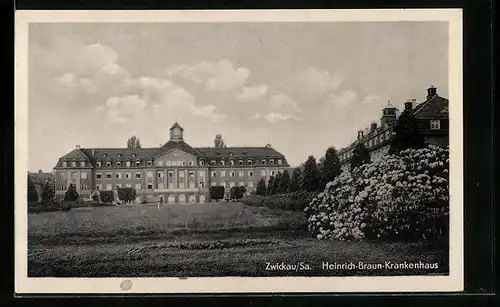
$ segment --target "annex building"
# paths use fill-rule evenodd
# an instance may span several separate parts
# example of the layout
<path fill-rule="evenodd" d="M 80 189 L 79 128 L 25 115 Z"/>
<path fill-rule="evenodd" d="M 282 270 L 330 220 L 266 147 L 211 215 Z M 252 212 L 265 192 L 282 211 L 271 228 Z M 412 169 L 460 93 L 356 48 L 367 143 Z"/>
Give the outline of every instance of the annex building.
<path fill-rule="evenodd" d="M 62 199 L 69 185 L 74 184 L 80 195 L 89 197 L 95 193 L 105 190 L 115 191 L 115 199 L 117 188 L 128 187 L 134 188 L 138 194 L 136 202 L 159 200 L 166 203 L 192 203 L 209 201 L 209 186 L 224 186 L 227 194 L 232 186 L 246 186 L 248 193 L 254 189 L 261 178 L 267 180 L 272 176 L 289 168 L 285 156 L 268 145 L 261 147 L 204 147 L 194 148 L 184 141 L 184 129 L 176 122 L 170 129 L 170 140 L 158 148 L 84 148 L 77 145 L 75 149 L 60 158 L 54 168 L 54 176 L 56 199 Z"/>
<path fill-rule="evenodd" d="M 426 144 L 432 144 L 440 146 L 447 146 L 449 143 L 449 123 L 448 100 L 438 95 L 436 87 L 432 86 L 427 89 L 427 95 L 425 101 L 418 103 L 413 99 L 406 101 L 404 105 L 405 110 L 409 110 L 413 113 L 418 129 L 423 136 Z M 371 123 L 370 127 L 358 131 L 357 139 L 348 146 L 339 151 L 339 159 L 341 163 L 341 169 L 344 171 L 350 171 L 350 162 L 354 148 L 361 141 L 370 153 L 371 160 L 375 161 L 388 153 L 391 141 L 394 134 L 394 127 L 399 115 L 399 110 L 389 103 L 382 111 L 382 115 L 379 126 L 376 121 Z"/>

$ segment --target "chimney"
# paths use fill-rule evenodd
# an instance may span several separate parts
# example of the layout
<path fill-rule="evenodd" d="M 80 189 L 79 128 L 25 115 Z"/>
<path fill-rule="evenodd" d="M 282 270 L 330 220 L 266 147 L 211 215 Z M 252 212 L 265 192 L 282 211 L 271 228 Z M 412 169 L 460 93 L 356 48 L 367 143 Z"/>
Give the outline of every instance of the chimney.
<path fill-rule="evenodd" d="M 358 140 L 362 139 L 363 137 L 363 130 L 359 130 L 358 133 Z"/>
<path fill-rule="evenodd" d="M 411 100 L 407 100 L 405 103 L 405 111 L 411 111 L 413 108 L 413 101 Z"/>
<path fill-rule="evenodd" d="M 427 90 L 427 99 L 430 99 L 437 95 L 437 91 L 436 86 L 435 88 L 432 84 Z"/>
<path fill-rule="evenodd" d="M 377 128 L 377 124 L 376 122 L 372 122 L 371 124 L 370 131 L 372 132 L 376 130 Z"/>

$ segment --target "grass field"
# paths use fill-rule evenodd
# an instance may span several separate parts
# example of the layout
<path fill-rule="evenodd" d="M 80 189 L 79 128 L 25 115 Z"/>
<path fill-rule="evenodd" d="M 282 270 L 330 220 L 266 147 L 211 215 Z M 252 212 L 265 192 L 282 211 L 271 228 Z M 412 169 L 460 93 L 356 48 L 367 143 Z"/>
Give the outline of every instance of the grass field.
<path fill-rule="evenodd" d="M 426 274 L 444 274 L 448 273 L 447 250 L 442 245 L 419 242 L 414 243 L 368 242 L 324 242 L 309 237 L 303 213 L 248 206 L 238 203 L 215 203 L 180 205 L 165 205 L 159 208 L 149 205 L 73 209 L 69 212 L 50 212 L 30 214 L 28 220 L 29 245 L 28 250 L 28 273 L 30 277 L 150 277 L 173 276 L 177 277 L 198 276 L 283 276 L 388 275 Z M 385 267 L 374 270 L 323 270 L 323 262 L 342 263 L 351 261 L 355 263 L 384 264 L 387 260 L 394 263 L 409 262 L 438 263 L 438 269 L 410 269 L 396 270 Z M 280 263 L 296 265 L 288 270 L 269 270 L 268 264 Z"/>

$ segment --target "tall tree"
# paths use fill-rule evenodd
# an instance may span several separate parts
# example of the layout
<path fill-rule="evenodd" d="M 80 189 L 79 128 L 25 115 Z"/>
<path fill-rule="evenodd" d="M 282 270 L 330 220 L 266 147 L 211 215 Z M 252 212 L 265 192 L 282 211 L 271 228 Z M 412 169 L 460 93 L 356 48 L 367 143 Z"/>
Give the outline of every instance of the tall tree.
<path fill-rule="evenodd" d="M 55 193 L 53 185 L 48 182 L 46 182 L 43 189 L 41 196 L 43 204 L 44 203 L 49 203 L 54 200 L 55 194 Z"/>
<path fill-rule="evenodd" d="M 222 135 L 221 134 L 217 134 L 214 140 L 215 149 L 216 148 L 222 148 L 226 147 L 226 146 L 222 138 Z"/>
<path fill-rule="evenodd" d="M 399 117 L 394 127 L 395 136 L 393 136 L 389 150 L 389 154 L 397 154 L 402 150 L 410 148 L 415 149 L 421 148 L 425 146 L 425 142 L 424 138 L 420 132 L 412 111 L 405 110 Z"/>
<path fill-rule="evenodd" d="M 79 195 L 76 190 L 76 186 L 72 184 L 70 184 L 65 194 L 64 199 L 64 200 L 69 201 L 75 201 L 78 199 Z"/>
<path fill-rule="evenodd" d="M 278 191 L 282 176 L 282 174 L 278 172 L 275 177 L 273 182 L 273 186 L 271 191 L 271 195 L 277 194 L 278 192 Z"/>
<path fill-rule="evenodd" d="M 313 191 L 317 191 L 319 189 L 320 177 L 320 173 L 318 169 L 316 160 L 313 156 L 309 156 L 307 160 L 304 165 L 304 169 L 301 184 L 301 189 L 309 192 Z"/>
<path fill-rule="evenodd" d="M 267 193 L 265 194 L 269 195 L 272 195 L 272 191 L 274 187 L 274 176 L 271 175 L 268 181 L 267 186 Z"/>
<path fill-rule="evenodd" d="M 31 176 L 28 175 L 27 184 L 27 191 L 28 203 L 33 203 L 38 201 L 39 197 L 34 183 L 31 177 Z"/>
<path fill-rule="evenodd" d="M 127 148 L 141 148 L 140 140 L 135 135 L 131 137 L 127 140 Z"/>
<path fill-rule="evenodd" d="M 281 178 L 278 189 L 277 193 L 287 193 L 290 185 L 290 180 L 291 182 L 290 176 L 288 170 L 284 170 L 284 171 L 281 176 Z"/>
<path fill-rule="evenodd" d="M 341 172 L 340 162 L 337 150 L 332 146 L 327 149 L 322 165 L 321 170 L 321 180 L 320 189 L 324 189 L 325 185 L 329 182 L 333 181 Z"/>
<path fill-rule="evenodd" d="M 355 169 L 354 168 L 367 163 L 370 163 L 370 155 L 368 149 L 364 146 L 362 142 L 358 142 L 358 143 L 354 149 L 350 164 L 351 170 Z"/>
<path fill-rule="evenodd" d="M 262 177 L 257 184 L 256 190 L 255 193 L 257 195 L 266 195 L 266 193 L 267 189 L 265 180 Z"/>
<path fill-rule="evenodd" d="M 298 167 L 293 170 L 289 186 L 288 191 L 288 192 L 292 193 L 293 192 L 299 191 L 300 187 L 301 180 L 302 176 L 302 172 L 300 168 Z"/>

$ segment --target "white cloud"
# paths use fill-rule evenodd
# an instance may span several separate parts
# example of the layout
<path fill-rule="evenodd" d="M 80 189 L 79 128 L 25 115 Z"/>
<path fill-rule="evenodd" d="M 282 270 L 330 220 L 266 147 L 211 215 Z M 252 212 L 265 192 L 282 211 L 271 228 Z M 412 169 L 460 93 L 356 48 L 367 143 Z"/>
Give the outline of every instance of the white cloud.
<path fill-rule="evenodd" d="M 289 109 L 295 111 L 300 111 L 299 107 L 297 105 L 296 101 L 292 99 L 292 98 L 285 94 L 278 94 L 272 96 L 269 102 L 270 104 L 273 108 L 284 109 Z"/>
<path fill-rule="evenodd" d="M 286 121 L 291 119 L 296 120 L 300 120 L 296 116 L 292 114 L 276 113 L 269 113 L 264 116 L 264 120 L 265 119 L 271 123 L 274 123 L 282 121 Z"/>
<path fill-rule="evenodd" d="M 247 68 L 239 67 L 234 67 L 232 63 L 226 59 L 216 62 L 208 62 L 204 61 L 191 66 L 187 65 L 179 65 L 167 70 L 167 73 L 169 77 L 178 76 L 197 84 L 205 84 L 205 86 L 208 90 L 217 91 L 224 91 L 239 87 L 246 83 L 249 76 L 250 72 Z"/>
<path fill-rule="evenodd" d="M 266 95 L 268 89 L 267 85 L 259 85 L 261 86 L 251 87 L 244 87 L 242 88 L 242 92 L 236 96 L 236 99 L 242 101 L 250 101 L 258 99 Z"/>
<path fill-rule="evenodd" d="M 67 73 L 62 76 L 55 78 L 55 81 L 58 86 L 67 90 L 71 90 L 73 91 L 78 90 L 90 95 L 97 93 L 98 89 L 92 80 L 84 77 L 79 77 L 71 73 Z"/>
<path fill-rule="evenodd" d="M 307 69 L 292 76 L 291 81 L 293 85 L 306 90 L 312 93 L 322 94 L 331 92 L 337 90 L 341 84 L 343 80 L 342 76 L 339 74 L 330 72 L 326 70 L 321 70 L 317 68 L 313 67 L 308 67 Z"/>
<path fill-rule="evenodd" d="M 339 94 L 332 94 L 330 95 L 331 101 L 336 107 L 340 108 L 344 108 L 356 101 L 357 97 L 357 93 L 351 90 L 346 90 Z"/>
<path fill-rule="evenodd" d="M 215 112 L 216 108 L 214 105 L 208 105 L 201 107 L 197 107 L 193 105 L 190 108 L 193 114 L 207 119 L 213 122 L 216 122 L 224 119 L 226 115 L 220 114 Z"/>
<path fill-rule="evenodd" d="M 380 99 L 380 97 L 375 95 L 369 94 L 362 100 L 363 105 L 365 103 L 371 103 Z"/>
<path fill-rule="evenodd" d="M 115 122 L 122 123 L 128 121 L 129 118 L 137 116 L 137 113 L 142 111 L 146 106 L 146 102 L 137 95 L 128 95 L 130 96 L 116 97 L 112 97 L 108 98 L 105 104 L 108 109 L 108 119 Z"/>

